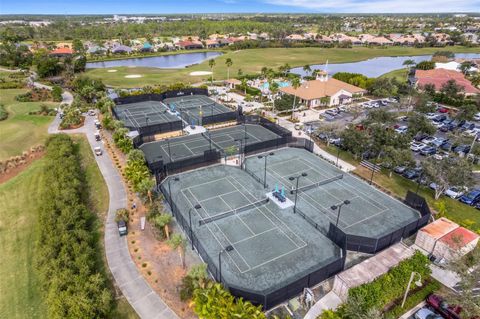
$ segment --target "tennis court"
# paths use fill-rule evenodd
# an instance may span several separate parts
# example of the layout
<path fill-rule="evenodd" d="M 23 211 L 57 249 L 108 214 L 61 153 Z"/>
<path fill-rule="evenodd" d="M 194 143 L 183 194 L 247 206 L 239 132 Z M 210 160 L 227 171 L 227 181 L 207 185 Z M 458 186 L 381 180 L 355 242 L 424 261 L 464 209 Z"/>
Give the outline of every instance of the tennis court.
<path fill-rule="evenodd" d="M 141 145 L 140 148 L 144 153 L 148 163 L 153 163 L 160 158 L 166 163 L 176 161 L 184 160 L 189 158 L 203 155 L 205 151 L 211 149 L 224 150 L 232 146 L 238 147 L 246 141 L 246 145 L 251 145 L 265 141 L 275 140 L 280 136 L 259 125 L 249 124 L 246 125 L 240 125 L 209 131 L 203 134 L 197 134 L 179 137 L 166 140 L 152 142 Z"/>
<path fill-rule="evenodd" d="M 225 106 L 216 102 L 205 95 L 186 95 L 172 98 L 168 98 L 162 101 L 173 111 L 179 113 L 183 120 L 192 125 L 202 125 L 204 124 L 202 120 L 205 117 L 229 113 L 232 113 L 232 110 Z"/>
<path fill-rule="evenodd" d="M 206 253 L 206 263 L 218 268 L 218 255 L 222 250 L 222 279 L 230 286 L 247 288 L 252 291 L 263 292 L 285 286 L 295 280 L 309 274 L 312 269 L 318 269 L 340 258 L 340 249 L 327 238 L 302 219 L 291 213 L 291 209 L 280 210 L 276 204 L 268 201 L 262 184 L 237 167 L 216 165 L 176 175 L 178 181 L 168 179 L 161 185 L 166 197 L 172 196 L 172 200 L 185 222 L 189 223 L 189 211 L 192 218 L 192 229 L 195 237 L 201 246 L 198 250 Z M 218 281 L 219 274 L 212 273 Z M 230 245 L 233 249 L 225 250 Z"/>
<path fill-rule="evenodd" d="M 132 103 L 118 105 L 114 107 L 114 112 L 117 118 L 125 123 L 125 127 L 137 129 L 143 127 L 172 122 L 179 121 L 179 119 L 175 114 L 171 113 L 163 103 L 158 101 L 144 101 L 140 102 Z"/>
<path fill-rule="evenodd" d="M 285 148 L 276 151 L 274 155 L 268 158 L 267 173 L 267 182 L 272 188 L 276 185 L 283 186 L 288 190 L 295 190 L 296 179 L 292 181 L 288 178 L 298 176 L 305 172 L 307 176 L 299 178 L 299 187 L 297 209 L 318 225 L 323 232 L 327 234 L 330 223 L 336 224 L 338 210 L 332 210 L 330 206 L 339 204 L 346 200 L 350 201 L 349 205 L 342 206 L 338 227 L 348 234 L 378 238 L 402 227 L 419 218 L 419 213 L 415 210 L 349 174 L 345 174 L 340 170 L 310 152 L 301 149 Z M 264 160 L 249 156 L 246 160 L 246 167 L 257 175 L 263 177 L 264 169 Z M 293 201 L 296 192 L 292 191 L 287 194 Z"/>

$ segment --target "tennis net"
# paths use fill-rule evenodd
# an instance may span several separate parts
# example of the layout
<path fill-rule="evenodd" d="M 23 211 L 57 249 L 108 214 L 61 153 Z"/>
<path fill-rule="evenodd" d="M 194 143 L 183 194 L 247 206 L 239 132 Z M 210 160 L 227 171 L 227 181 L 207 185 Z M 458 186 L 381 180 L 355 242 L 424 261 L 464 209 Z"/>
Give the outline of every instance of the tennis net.
<path fill-rule="evenodd" d="M 206 134 L 202 132 L 201 135 L 206 139 L 212 143 L 217 149 L 222 150 L 223 150 L 223 148 L 211 139 L 210 134 Z"/>
<path fill-rule="evenodd" d="M 331 178 L 314 183 L 309 185 L 303 186 L 298 188 L 298 191 L 304 191 L 308 190 L 324 185 L 335 181 L 343 178 L 343 174 L 341 174 Z M 295 187 L 292 187 L 291 191 L 292 195 L 296 191 Z"/>
<path fill-rule="evenodd" d="M 202 225 L 221 219 L 240 213 L 255 208 L 262 206 L 268 203 L 269 202 L 269 198 L 265 198 L 260 200 L 232 210 L 217 214 L 213 216 L 200 219 L 198 224 Z"/>

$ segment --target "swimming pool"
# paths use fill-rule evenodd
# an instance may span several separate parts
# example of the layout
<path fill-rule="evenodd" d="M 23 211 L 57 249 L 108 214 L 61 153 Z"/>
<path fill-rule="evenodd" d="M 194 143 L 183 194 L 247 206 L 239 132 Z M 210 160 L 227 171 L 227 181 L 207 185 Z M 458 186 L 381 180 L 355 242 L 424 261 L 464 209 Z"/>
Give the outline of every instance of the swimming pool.
<path fill-rule="evenodd" d="M 290 82 L 286 81 L 276 81 L 274 82 L 278 83 L 280 89 L 281 88 L 287 87 L 291 85 Z M 270 83 L 266 82 L 261 85 L 262 90 L 263 89 L 269 89 L 269 84 Z"/>

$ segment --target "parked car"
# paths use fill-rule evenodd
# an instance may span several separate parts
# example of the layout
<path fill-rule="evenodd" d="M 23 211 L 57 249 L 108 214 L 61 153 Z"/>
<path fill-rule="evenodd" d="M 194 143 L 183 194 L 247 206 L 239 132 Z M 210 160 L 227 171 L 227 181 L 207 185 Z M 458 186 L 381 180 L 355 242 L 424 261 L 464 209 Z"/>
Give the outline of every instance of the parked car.
<path fill-rule="evenodd" d="M 94 133 L 94 136 L 96 141 L 100 141 L 101 139 L 101 137 L 99 131 L 98 131 Z"/>
<path fill-rule="evenodd" d="M 441 316 L 435 313 L 429 309 L 427 308 L 421 308 L 421 309 L 417 311 L 414 315 L 414 318 L 417 319 L 443 319 Z"/>
<path fill-rule="evenodd" d="M 120 237 L 128 234 L 128 228 L 126 222 L 122 220 L 121 220 L 117 222 L 117 225 Z"/>
<path fill-rule="evenodd" d="M 440 113 L 448 113 L 449 111 L 449 109 L 444 107 L 439 107 L 437 111 Z"/>
<path fill-rule="evenodd" d="M 444 138 L 436 138 L 436 140 L 431 142 L 431 145 L 435 145 L 433 146 L 439 147 L 448 141 L 448 139 Z"/>
<path fill-rule="evenodd" d="M 474 129 L 475 128 L 475 124 L 474 123 L 466 122 L 459 127 L 459 128 L 461 131 L 465 131 Z"/>
<path fill-rule="evenodd" d="M 407 132 L 408 128 L 407 126 L 398 126 L 400 127 L 395 128 L 395 132 L 399 133 L 400 134 L 405 134 Z"/>
<path fill-rule="evenodd" d="M 469 136 L 473 136 L 471 137 L 475 136 L 480 133 L 480 128 L 474 127 L 474 128 L 464 131 L 463 134 Z"/>
<path fill-rule="evenodd" d="M 426 116 L 425 117 L 430 120 L 432 120 L 438 115 L 435 113 L 428 113 L 424 115 Z"/>
<path fill-rule="evenodd" d="M 103 152 L 101 148 L 99 147 L 95 147 L 94 150 L 95 155 L 100 156 L 104 153 Z"/>
<path fill-rule="evenodd" d="M 436 294 L 432 294 L 427 297 L 426 302 L 429 306 L 430 306 L 444 318 L 447 319 L 461 319 L 460 314 L 462 310 L 461 307 L 453 305 L 448 305 L 441 296 L 435 295 Z"/>
<path fill-rule="evenodd" d="M 434 159 L 439 161 L 450 156 L 449 155 L 448 153 L 444 151 L 440 151 L 433 155 L 433 157 Z"/>
<path fill-rule="evenodd" d="M 437 149 L 435 147 L 429 146 L 425 146 L 420 150 L 420 154 L 424 156 L 433 155 L 436 153 Z"/>
<path fill-rule="evenodd" d="M 450 123 L 443 123 L 443 124 L 439 129 L 440 131 L 445 132 L 453 131 L 456 127 L 456 125 L 452 122 L 448 122 Z"/>
<path fill-rule="evenodd" d="M 480 199 L 480 189 L 475 189 L 463 195 L 459 198 L 460 203 L 461 202 L 470 205 L 475 205 Z"/>
<path fill-rule="evenodd" d="M 419 177 L 420 175 L 419 171 L 418 171 L 414 169 L 408 169 L 401 175 L 408 179 L 412 180 Z"/>
<path fill-rule="evenodd" d="M 91 109 L 93 110 L 89 110 L 88 113 L 88 115 L 93 116 L 97 115 L 96 114 L 95 110 Z"/>
<path fill-rule="evenodd" d="M 331 116 L 335 116 L 339 114 L 339 112 L 335 109 L 328 109 L 330 110 L 326 110 L 325 113 L 326 114 L 330 115 Z"/>
<path fill-rule="evenodd" d="M 432 120 L 435 122 L 442 122 L 447 119 L 447 116 L 444 114 L 438 114 L 440 115 L 436 115 Z"/>
<path fill-rule="evenodd" d="M 407 169 L 407 167 L 403 166 L 399 166 L 395 167 L 393 171 L 398 174 L 403 174 Z"/>
<path fill-rule="evenodd" d="M 419 142 L 413 142 L 410 147 L 411 150 L 415 152 L 419 152 L 420 151 L 425 147 L 427 146 L 423 143 Z"/>
<path fill-rule="evenodd" d="M 461 154 L 465 154 L 469 153 L 471 147 L 468 145 L 463 144 L 455 147 L 453 149 L 454 152 L 460 155 Z"/>
<path fill-rule="evenodd" d="M 418 134 L 414 136 L 414 140 L 418 142 L 422 141 L 423 140 L 428 137 L 429 137 L 429 135 L 425 133 L 418 133 Z"/>
<path fill-rule="evenodd" d="M 429 144 L 436 141 L 437 139 L 437 138 L 433 136 L 429 136 L 425 138 L 422 141 L 422 143 L 427 144 Z"/>
<path fill-rule="evenodd" d="M 480 112 L 478 113 L 476 113 L 473 118 L 475 121 L 480 121 Z"/>
<path fill-rule="evenodd" d="M 101 124 L 100 121 L 96 120 L 95 119 L 94 125 L 95 123 L 96 128 L 99 129 L 101 128 Z"/>
<path fill-rule="evenodd" d="M 446 151 L 450 151 L 452 149 L 453 145 L 453 143 L 449 141 L 448 141 L 444 143 L 439 147 L 443 150 Z"/>
<path fill-rule="evenodd" d="M 465 187 L 456 186 L 448 188 L 445 192 L 445 195 L 451 198 L 456 199 L 462 196 L 468 189 Z"/>

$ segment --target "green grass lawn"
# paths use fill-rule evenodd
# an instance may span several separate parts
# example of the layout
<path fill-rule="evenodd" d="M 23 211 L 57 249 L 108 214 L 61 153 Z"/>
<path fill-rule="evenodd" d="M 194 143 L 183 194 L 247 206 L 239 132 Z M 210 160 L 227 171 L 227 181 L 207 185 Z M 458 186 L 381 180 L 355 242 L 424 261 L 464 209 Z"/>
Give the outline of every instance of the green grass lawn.
<path fill-rule="evenodd" d="M 350 49 L 332 48 L 273 48 L 245 50 L 229 52 L 215 59 L 216 64 L 213 70 L 215 80 L 227 79 L 227 69 L 225 62 L 227 58 L 231 58 L 233 62 L 230 72 L 231 77 L 236 76 L 238 69 L 242 69 L 243 73 L 259 73 L 262 67 L 276 68 L 287 63 L 292 67 L 325 63 L 328 59 L 329 63 L 341 63 L 358 61 L 381 56 L 403 56 L 432 54 L 440 49 L 436 48 L 423 48 L 393 47 L 377 48 L 358 47 Z M 124 67 L 109 68 L 117 70 L 117 72 L 106 72 L 110 69 L 94 69 L 87 71 L 88 75 L 97 79 L 101 79 L 108 85 L 115 87 L 139 87 L 147 85 L 166 84 L 181 81 L 187 83 L 195 83 L 208 80 L 210 76 L 189 76 L 190 72 L 197 71 L 209 71 L 208 60 L 202 63 L 185 69 L 132 68 Z M 455 46 L 447 48 L 449 51 L 469 53 L 478 52 L 478 48 L 471 48 Z M 143 78 L 125 78 L 126 75 L 142 74 Z"/>
<path fill-rule="evenodd" d="M 442 195 L 438 200 L 434 200 L 434 192 L 428 186 L 421 186 L 419 189 L 419 194 L 425 198 L 431 208 L 436 210 L 439 202 L 444 201 L 446 209 L 445 217 L 477 233 L 480 233 L 480 211 L 470 206 L 463 204 L 458 201 Z M 389 171 L 384 171 L 381 173 L 376 173 L 374 176 L 374 182 L 401 198 L 405 198 L 408 190 L 415 192 L 418 184 L 399 175 L 394 173 L 389 178 Z M 340 158 L 356 166 L 359 166 L 359 161 L 355 159 L 349 152 L 340 151 Z M 337 148 L 333 146 L 326 147 L 325 145 L 318 144 L 326 151 L 336 156 L 337 152 Z M 355 171 L 365 178 L 370 179 L 370 172 L 367 172 L 361 169 Z"/>
<path fill-rule="evenodd" d="M 37 274 L 34 268 L 35 252 L 35 243 L 38 231 L 37 226 L 36 204 L 42 191 L 42 183 L 44 164 L 44 159 L 39 159 L 20 174 L 0 186 L 0 250 L 2 254 L 0 261 L 0 318 L 46 318 L 46 310 L 42 300 L 43 296 L 39 288 Z M 109 205 L 108 190 L 85 137 L 78 135 L 75 139 L 79 146 L 79 150 L 83 169 L 84 167 L 88 193 L 88 206 L 99 215 L 97 220 L 99 245 L 99 257 L 104 265 L 103 269 L 111 276 L 106 267 L 103 246 L 103 221 Z M 139 318 L 124 297 L 117 300 L 112 317 L 128 319 Z"/>
<path fill-rule="evenodd" d="M 399 82 L 406 82 L 406 78 L 408 69 L 404 68 L 403 69 L 395 70 L 384 74 L 379 77 L 382 78 L 394 78 Z"/>
<path fill-rule="evenodd" d="M 0 90 L 0 104 L 4 105 L 10 116 L 5 120 L 0 122 L 0 139 L 1 143 L 0 152 L 0 160 L 20 154 L 24 151 L 35 145 L 42 144 L 45 140 L 48 134 L 47 129 L 53 118 L 49 116 L 32 115 L 28 115 L 28 112 L 38 110 L 41 104 L 45 104 L 52 108 L 57 107 L 59 103 L 47 102 L 19 102 L 14 99 L 16 95 L 24 93 L 28 91 L 27 89 L 8 89 L 4 90 Z"/>
<path fill-rule="evenodd" d="M 44 160 L 40 159 L 27 168 L 24 172 L 5 183 L 0 184 L 0 249 L 1 253 L 0 264 L 0 318 L 45 318 L 45 307 L 42 301 L 42 297 L 36 272 L 34 268 L 36 234 L 38 230 L 36 226 L 37 222 L 36 207 L 40 195 L 43 175 Z"/>

